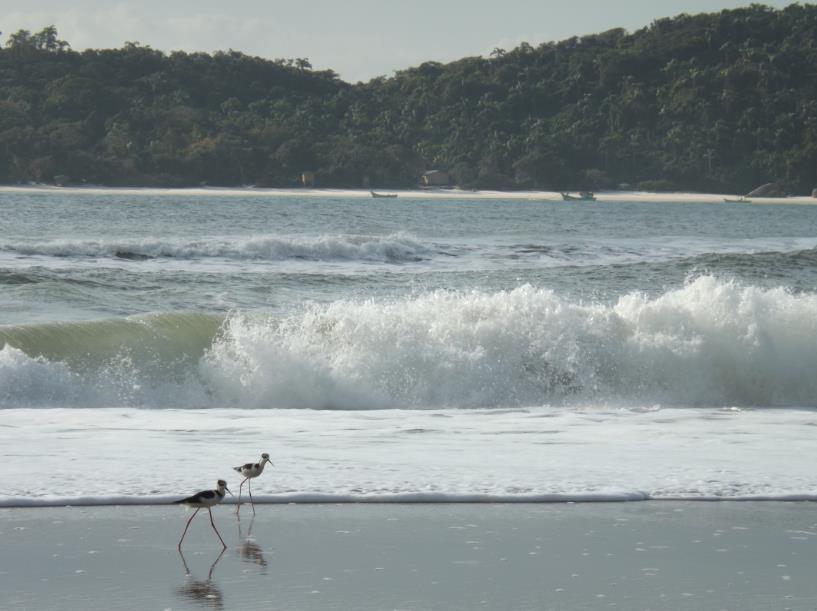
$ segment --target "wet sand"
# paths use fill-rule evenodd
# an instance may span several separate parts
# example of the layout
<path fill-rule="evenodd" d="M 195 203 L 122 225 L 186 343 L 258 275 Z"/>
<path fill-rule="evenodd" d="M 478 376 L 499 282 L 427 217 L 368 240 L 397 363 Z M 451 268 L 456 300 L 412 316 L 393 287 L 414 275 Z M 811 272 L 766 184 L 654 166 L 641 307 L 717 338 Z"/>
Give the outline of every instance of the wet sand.
<path fill-rule="evenodd" d="M 662 502 L 504 505 L 499 504 L 361 505 L 259 505 L 254 521 L 247 505 L 238 523 L 231 505 L 216 507 L 212 514 L 229 548 L 223 553 L 205 512 L 194 519 L 180 555 L 176 546 L 189 513 L 177 506 L 151 506 L 0 509 L 0 587 L 3 609 L 499 609 L 754 610 L 801 610 L 817 608 L 817 505 L 804 502 Z"/>

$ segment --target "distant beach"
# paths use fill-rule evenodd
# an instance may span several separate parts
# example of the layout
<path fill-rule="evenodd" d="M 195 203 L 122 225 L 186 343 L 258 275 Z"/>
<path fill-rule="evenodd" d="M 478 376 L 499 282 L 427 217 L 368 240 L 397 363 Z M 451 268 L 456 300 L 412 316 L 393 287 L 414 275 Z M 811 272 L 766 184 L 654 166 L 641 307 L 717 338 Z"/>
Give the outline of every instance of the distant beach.
<path fill-rule="evenodd" d="M 49 192 L 87 194 L 130 194 L 188 196 L 225 196 L 296 197 L 329 199 L 336 198 L 372 198 L 371 191 L 367 189 L 336 189 L 302 188 L 285 189 L 246 187 L 211 187 L 177 188 L 84 186 L 19 185 L 0 186 L 0 196 L 4 193 Z M 395 194 L 402 199 L 491 200 L 525 200 L 564 201 L 560 192 L 540 191 L 515 191 L 467 190 L 453 188 L 449 189 L 422 189 L 410 190 L 390 189 L 376 190 Z M 715 204 L 730 203 L 723 200 L 738 198 L 733 194 L 712 194 L 684 192 L 598 191 L 593 193 L 597 202 L 711 203 Z M 752 197 L 748 202 L 730 202 L 741 205 L 762 204 L 817 204 L 817 198 L 806 196 L 784 197 Z M 565 201 L 567 205 L 592 205 L 593 202 Z"/>

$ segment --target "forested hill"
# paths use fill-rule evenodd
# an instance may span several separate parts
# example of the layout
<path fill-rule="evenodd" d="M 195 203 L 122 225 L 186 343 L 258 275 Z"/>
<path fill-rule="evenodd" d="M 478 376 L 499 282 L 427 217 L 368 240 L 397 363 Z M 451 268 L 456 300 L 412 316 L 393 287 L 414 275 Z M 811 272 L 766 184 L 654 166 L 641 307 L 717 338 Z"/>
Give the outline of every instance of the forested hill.
<path fill-rule="evenodd" d="M 620 29 L 533 47 L 524 43 L 511 51 L 496 49 L 489 58 L 467 58 L 448 64 L 429 63 L 365 83 L 347 84 L 331 71 L 313 71 L 308 60 L 270 61 L 237 53 L 165 53 L 130 42 L 120 49 L 73 52 L 52 27 L 33 34 L 22 30 L 7 37 L 0 53 L 0 182 L 52 181 L 64 174 L 69 182 L 115 185 L 230 185 L 293 186 L 303 170 L 316 171 L 318 186 L 351 187 L 413 187 L 424 170 L 448 170 L 455 184 L 477 188 L 597 189 L 628 183 L 634 187 L 742 192 L 767 181 L 780 181 L 792 192 L 807 192 L 817 185 L 817 5 L 792 5 L 780 11 L 756 4 L 746 9 L 662 19 L 632 34 Z"/>

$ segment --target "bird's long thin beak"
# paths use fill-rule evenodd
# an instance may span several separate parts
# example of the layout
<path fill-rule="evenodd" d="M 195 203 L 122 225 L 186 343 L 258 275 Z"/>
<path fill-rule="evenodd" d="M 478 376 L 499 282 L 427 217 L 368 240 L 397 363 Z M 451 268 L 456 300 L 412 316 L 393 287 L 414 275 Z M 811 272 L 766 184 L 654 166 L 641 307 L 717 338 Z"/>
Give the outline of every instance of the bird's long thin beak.
<path fill-rule="evenodd" d="M 225 486 L 225 490 L 232 496 L 234 496 L 230 490 Z"/>

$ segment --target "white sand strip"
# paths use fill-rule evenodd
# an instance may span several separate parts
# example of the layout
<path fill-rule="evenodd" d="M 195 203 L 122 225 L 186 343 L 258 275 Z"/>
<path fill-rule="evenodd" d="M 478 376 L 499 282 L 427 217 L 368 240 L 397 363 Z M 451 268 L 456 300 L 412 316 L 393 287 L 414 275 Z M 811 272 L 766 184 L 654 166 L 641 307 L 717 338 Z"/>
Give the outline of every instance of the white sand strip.
<path fill-rule="evenodd" d="M 121 188 L 97 186 L 61 187 L 46 185 L 14 185 L 0 187 L 0 195 L 8 193 L 73 193 L 109 195 L 168 195 L 198 197 L 214 196 L 251 197 L 354 198 L 371 199 L 371 191 L 362 189 L 285 189 L 242 187 L 212 187 L 172 189 L 164 188 Z M 563 201 L 561 193 L 544 191 L 477 191 L 457 189 L 418 189 L 414 190 L 388 190 L 388 192 L 398 194 L 398 198 L 431 200 L 438 199 L 463 200 L 522 200 Z M 721 203 L 728 198 L 735 198 L 735 195 L 676 192 L 670 193 L 660 193 L 629 191 L 601 191 L 595 193 L 596 202 Z M 817 199 L 806 195 L 780 198 L 751 198 L 750 202 L 740 205 L 763 204 L 817 204 Z M 593 205 L 593 201 L 564 201 L 566 205 Z"/>

